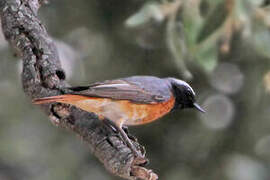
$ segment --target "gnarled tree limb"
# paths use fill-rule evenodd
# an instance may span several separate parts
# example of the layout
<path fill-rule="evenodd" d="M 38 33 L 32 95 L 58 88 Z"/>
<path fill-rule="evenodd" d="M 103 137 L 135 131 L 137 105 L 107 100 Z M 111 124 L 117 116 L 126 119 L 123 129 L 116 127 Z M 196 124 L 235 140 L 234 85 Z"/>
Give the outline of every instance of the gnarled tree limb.
<path fill-rule="evenodd" d="M 68 85 L 65 81 L 65 74 L 61 66 L 56 48 L 52 40 L 48 35 L 45 28 L 37 17 L 37 12 L 43 0 L 0 0 L 0 10 L 3 32 L 7 40 L 13 48 L 17 50 L 18 54 L 22 57 L 23 63 L 22 83 L 25 93 L 32 98 L 61 94 Z M 139 178 L 147 180 L 154 180 L 158 177 L 149 170 L 145 169 L 135 158 L 128 147 L 124 143 L 111 129 L 105 127 L 98 119 L 96 115 L 82 111 L 72 106 L 61 104 L 52 104 L 43 106 L 49 116 L 51 121 L 56 125 L 66 128 L 79 135 L 89 146 L 94 155 L 102 162 L 109 171 L 115 175 L 128 179 L 134 179 Z M 137 142 L 133 142 L 139 147 L 140 146 Z"/>

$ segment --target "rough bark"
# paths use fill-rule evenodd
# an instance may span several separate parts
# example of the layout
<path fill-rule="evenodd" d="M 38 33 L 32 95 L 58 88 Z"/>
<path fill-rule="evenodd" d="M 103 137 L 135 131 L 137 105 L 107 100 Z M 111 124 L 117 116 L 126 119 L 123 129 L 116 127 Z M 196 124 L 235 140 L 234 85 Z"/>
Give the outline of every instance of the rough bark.
<path fill-rule="evenodd" d="M 57 51 L 52 39 L 48 35 L 45 28 L 38 18 L 37 13 L 39 8 L 44 1 L 40 0 L 0 0 L 0 12 L 3 32 L 6 39 L 10 44 L 22 58 L 23 62 L 22 82 L 24 91 L 29 97 L 34 98 L 61 94 L 68 85 L 65 81 L 65 73 L 61 67 Z M 74 107 L 62 104 L 52 104 L 43 106 L 52 123 L 60 127 L 66 128 L 78 135 L 88 144 L 93 154 L 103 163 L 107 170 L 116 175 L 126 179 L 139 179 L 152 180 L 157 179 L 157 175 L 143 167 L 142 162 L 138 162 L 124 142 L 110 128 L 106 128 L 98 118 L 93 114 L 82 111 Z M 137 147 L 142 147 L 135 140 L 134 142 Z"/>

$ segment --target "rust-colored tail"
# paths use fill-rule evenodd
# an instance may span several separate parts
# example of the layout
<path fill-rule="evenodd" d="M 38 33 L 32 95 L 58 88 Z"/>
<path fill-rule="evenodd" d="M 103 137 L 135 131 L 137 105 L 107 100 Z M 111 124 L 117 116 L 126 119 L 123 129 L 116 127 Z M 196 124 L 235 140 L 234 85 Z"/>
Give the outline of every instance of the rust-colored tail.
<path fill-rule="evenodd" d="M 88 99 L 89 97 L 82 96 L 78 95 L 67 94 L 65 95 L 61 95 L 48 97 L 38 98 L 33 100 L 32 103 L 35 104 L 43 104 L 57 102 L 64 103 L 68 103 L 81 100 L 84 99 Z"/>

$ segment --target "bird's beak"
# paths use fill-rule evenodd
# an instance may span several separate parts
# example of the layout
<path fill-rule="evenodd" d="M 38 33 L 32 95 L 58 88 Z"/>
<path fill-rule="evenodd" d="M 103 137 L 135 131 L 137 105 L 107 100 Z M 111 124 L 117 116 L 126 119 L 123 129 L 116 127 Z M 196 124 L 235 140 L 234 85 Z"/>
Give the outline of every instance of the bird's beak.
<path fill-rule="evenodd" d="M 193 103 L 194 107 L 195 108 L 199 111 L 203 113 L 207 112 L 206 111 L 196 103 Z"/>

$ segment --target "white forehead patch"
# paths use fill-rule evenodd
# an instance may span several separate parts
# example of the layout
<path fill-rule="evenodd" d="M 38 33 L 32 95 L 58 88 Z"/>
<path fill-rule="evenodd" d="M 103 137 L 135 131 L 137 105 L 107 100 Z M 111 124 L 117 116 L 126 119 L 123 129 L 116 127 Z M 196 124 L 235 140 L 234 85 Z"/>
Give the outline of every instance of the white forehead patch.
<path fill-rule="evenodd" d="M 188 88 L 193 94 L 195 97 L 195 93 L 191 86 L 186 82 L 182 80 L 176 79 L 174 77 L 174 79 L 177 83 L 182 85 Z"/>

